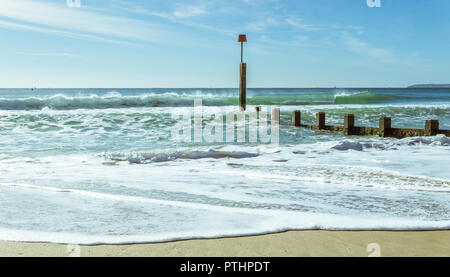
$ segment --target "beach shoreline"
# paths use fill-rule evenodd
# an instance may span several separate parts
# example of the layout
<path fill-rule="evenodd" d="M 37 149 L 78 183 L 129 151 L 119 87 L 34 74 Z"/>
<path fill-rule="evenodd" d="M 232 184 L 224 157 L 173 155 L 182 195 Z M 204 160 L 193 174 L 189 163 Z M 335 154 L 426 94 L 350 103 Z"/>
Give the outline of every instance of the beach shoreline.
<path fill-rule="evenodd" d="M 129 244 L 117 245 L 89 245 L 83 246 L 48 243 L 35 243 L 0 241 L 0 257 L 137 257 L 347 257 L 390 256 L 414 257 L 423 256 L 427 257 L 450 256 L 450 230 L 428 231 L 333 231 L 309 230 L 307 231 L 292 231 L 252 236 L 234 237 L 207 239 L 196 239 L 156 243 Z"/>

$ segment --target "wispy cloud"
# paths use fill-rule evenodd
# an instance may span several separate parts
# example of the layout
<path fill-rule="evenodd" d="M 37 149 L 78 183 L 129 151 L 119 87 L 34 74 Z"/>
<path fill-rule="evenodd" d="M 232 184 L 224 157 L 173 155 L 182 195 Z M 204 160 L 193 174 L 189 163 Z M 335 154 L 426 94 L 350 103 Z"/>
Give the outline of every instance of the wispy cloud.
<path fill-rule="evenodd" d="M 170 21 L 170 22 L 209 31 L 222 34 L 223 35 L 232 36 L 236 35 L 234 31 L 221 27 L 215 27 L 209 24 L 204 24 L 202 23 L 189 21 L 188 19 L 196 16 L 208 14 L 205 8 L 201 8 L 200 6 L 192 6 L 181 8 L 179 7 L 178 9 L 171 12 L 167 12 L 150 10 L 146 8 L 140 6 L 128 7 L 122 7 L 122 10 L 132 13 L 157 17 Z"/>
<path fill-rule="evenodd" d="M 123 1 L 115 1 L 115 12 L 119 11 L 121 15 L 112 15 L 108 12 L 93 8 L 70 9 L 65 5 L 65 1 L 58 2 L 40 2 L 29 0 L 0 0 L 0 27 L 64 36 L 73 38 L 131 44 L 138 42 L 172 42 L 176 40 L 184 40 L 183 45 L 188 44 L 189 37 L 178 28 L 174 28 L 165 21 L 212 32 L 231 37 L 237 35 L 236 24 L 226 24 L 205 22 L 204 16 L 216 16 L 219 12 L 217 8 L 219 4 L 215 1 L 205 1 L 201 0 L 188 4 L 180 2 L 163 7 L 156 11 L 147 6 L 132 5 Z M 393 54 L 390 50 L 374 46 L 359 39 L 358 35 L 364 34 L 363 28 L 356 26 L 327 26 L 306 22 L 302 18 L 287 11 L 274 12 L 266 9 L 267 5 L 260 6 L 262 2 L 256 1 L 244 5 L 256 5 L 259 12 L 250 15 L 241 22 L 242 30 L 260 35 L 259 42 L 265 45 L 275 45 L 287 47 L 301 47 L 332 46 L 323 42 L 329 42 L 328 37 L 333 37 L 337 33 L 345 46 L 353 52 L 378 58 L 390 58 Z M 291 33 L 284 37 L 271 36 L 275 32 Z M 141 20 L 135 19 L 137 13 L 147 18 Z M 305 32 L 315 32 L 310 34 L 306 37 Z M 151 17 L 159 17 L 162 21 Z M 266 2 L 277 2 L 267 0 Z"/>
<path fill-rule="evenodd" d="M 64 31 L 50 28 L 35 26 L 27 24 L 15 23 L 13 22 L 0 20 L 0 27 L 17 30 L 21 30 L 34 32 L 46 34 L 51 34 L 61 36 L 78 39 L 98 41 L 125 44 L 132 44 L 134 43 L 113 39 L 104 38 L 102 37 L 93 35 L 78 33 L 76 32 Z"/>
<path fill-rule="evenodd" d="M 318 31 L 322 29 L 314 25 L 309 24 L 305 24 L 297 17 L 293 16 L 288 18 L 285 21 L 288 25 L 292 26 L 297 29 L 305 31 Z"/>
<path fill-rule="evenodd" d="M 20 55 L 37 56 L 46 56 L 63 57 L 81 57 L 81 56 L 77 54 L 63 53 L 42 53 L 24 52 L 16 52 L 16 54 Z"/>
<path fill-rule="evenodd" d="M 188 6 L 184 5 L 180 5 L 173 13 L 173 16 L 177 18 L 186 18 L 198 16 L 207 14 L 208 13 L 205 7 L 201 6 L 196 6 L 192 5 Z"/>
<path fill-rule="evenodd" d="M 4 18 L 1 25 L 2 27 L 18 28 L 31 31 L 46 32 L 52 32 L 57 34 L 78 36 L 88 38 L 101 36 L 105 38 L 116 38 L 132 40 L 151 41 L 157 41 L 161 34 L 161 28 L 154 24 L 148 22 L 122 17 L 105 15 L 100 13 L 81 8 L 75 9 L 68 8 L 62 0 L 60 5 L 56 3 L 29 1 L 31 0 L 0 0 L 0 17 Z"/>
<path fill-rule="evenodd" d="M 265 19 L 264 20 L 251 22 L 245 27 L 246 30 L 256 32 L 264 31 L 269 28 L 278 26 L 281 24 L 280 23 L 277 19 L 270 17 L 269 17 Z"/>
<path fill-rule="evenodd" d="M 258 32 L 266 31 L 268 29 L 276 27 L 284 27 L 288 26 L 293 27 L 295 32 L 306 31 L 310 32 L 311 31 L 319 31 L 323 29 L 318 26 L 311 24 L 306 24 L 301 21 L 298 17 L 289 15 L 287 16 L 269 16 L 262 20 L 250 22 L 246 27 L 246 30 Z"/>
<path fill-rule="evenodd" d="M 364 55 L 375 58 L 380 58 L 387 59 L 392 57 L 393 53 L 391 50 L 379 47 L 374 46 L 366 42 L 356 38 L 349 33 L 345 31 L 341 32 L 341 37 L 344 44 L 348 49 L 356 53 Z"/>

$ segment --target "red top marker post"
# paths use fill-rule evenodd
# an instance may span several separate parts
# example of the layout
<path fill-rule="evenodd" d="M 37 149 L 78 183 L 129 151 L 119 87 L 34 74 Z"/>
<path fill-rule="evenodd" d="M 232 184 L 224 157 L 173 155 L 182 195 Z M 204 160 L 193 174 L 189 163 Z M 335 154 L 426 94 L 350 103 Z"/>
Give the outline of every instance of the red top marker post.
<path fill-rule="evenodd" d="M 241 63 L 243 63 L 243 43 L 246 42 L 247 42 L 247 38 L 245 34 L 240 34 L 238 37 L 238 42 L 242 43 L 241 44 Z"/>
<path fill-rule="evenodd" d="M 240 34 L 238 38 L 238 42 L 247 42 L 247 39 L 245 34 Z"/>

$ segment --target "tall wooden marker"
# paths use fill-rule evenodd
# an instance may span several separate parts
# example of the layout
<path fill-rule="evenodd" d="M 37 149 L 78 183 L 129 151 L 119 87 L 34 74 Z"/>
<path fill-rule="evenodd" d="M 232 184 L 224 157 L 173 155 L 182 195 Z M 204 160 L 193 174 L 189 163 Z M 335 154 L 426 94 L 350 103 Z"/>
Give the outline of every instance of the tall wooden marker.
<path fill-rule="evenodd" d="M 241 43 L 241 53 L 240 74 L 240 80 L 239 93 L 240 91 L 239 98 L 239 103 L 241 111 L 245 111 L 246 109 L 246 63 L 243 63 L 243 43 L 248 41 L 245 34 L 240 34 L 237 41 Z"/>

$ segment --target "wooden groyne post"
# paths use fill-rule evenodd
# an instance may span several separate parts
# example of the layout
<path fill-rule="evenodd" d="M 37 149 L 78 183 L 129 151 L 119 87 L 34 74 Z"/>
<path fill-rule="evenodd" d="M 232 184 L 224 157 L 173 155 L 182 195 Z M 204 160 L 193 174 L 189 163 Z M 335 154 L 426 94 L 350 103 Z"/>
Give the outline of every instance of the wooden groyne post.
<path fill-rule="evenodd" d="M 435 136 L 439 134 L 443 134 L 448 137 L 450 137 L 450 130 L 439 129 L 439 120 L 426 120 L 424 129 L 400 128 L 392 128 L 391 123 L 391 118 L 384 116 L 380 117 L 379 122 L 379 127 L 355 126 L 355 116 L 352 114 L 344 114 L 344 126 L 340 126 L 326 125 L 325 120 L 326 120 L 326 116 L 325 112 L 320 112 L 316 113 L 316 124 L 302 124 L 301 119 L 301 111 L 295 110 L 292 114 L 292 125 L 296 127 L 301 127 L 316 130 L 323 130 L 340 132 L 346 135 L 373 136 L 401 138 L 419 136 Z"/>
<path fill-rule="evenodd" d="M 326 116 L 325 112 L 319 112 L 317 113 L 316 114 L 316 125 L 317 129 L 321 130 L 325 129 L 325 122 Z"/>
<path fill-rule="evenodd" d="M 241 111 L 245 111 L 246 109 L 246 63 L 243 63 L 243 43 L 248 41 L 245 34 L 240 34 L 237 41 L 241 43 L 241 55 L 240 72 L 240 76 L 239 97 L 239 104 Z"/>
<path fill-rule="evenodd" d="M 425 126 L 425 134 L 428 136 L 434 136 L 438 134 L 439 130 L 439 121 L 437 120 L 427 120 Z"/>
<path fill-rule="evenodd" d="M 354 133 L 354 128 L 355 118 L 353 114 L 345 114 L 344 119 L 344 134 L 347 135 L 353 135 Z"/>
<path fill-rule="evenodd" d="M 298 127 L 302 126 L 301 125 L 301 112 L 298 110 L 297 110 L 293 112 L 292 116 L 292 120 L 293 126 Z"/>
<path fill-rule="evenodd" d="M 384 116 L 379 119 L 379 136 L 382 137 L 389 137 L 391 134 L 390 129 L 391 131 L 391 118 L 389 117 L 384 117 Z"/>

